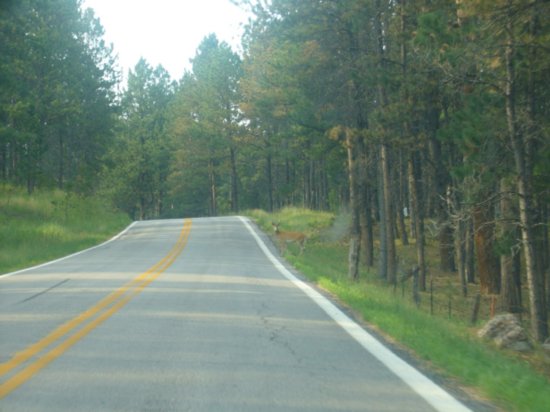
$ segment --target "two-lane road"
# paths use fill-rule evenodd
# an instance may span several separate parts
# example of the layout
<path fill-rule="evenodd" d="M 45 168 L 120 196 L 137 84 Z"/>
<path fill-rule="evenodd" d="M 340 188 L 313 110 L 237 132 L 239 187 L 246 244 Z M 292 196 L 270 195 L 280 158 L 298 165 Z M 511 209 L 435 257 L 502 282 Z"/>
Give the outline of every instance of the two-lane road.
<path fill-rule="evenodd" d="M 48 265 L 0 278 L 0 411 L 412 411 L 467 411 L 463 405 L 387 350 L 313 289 L 297 279 L 277 261 L 256 230 L 242 217 L 138 222 L 116 240 L 78 255 Z"/>

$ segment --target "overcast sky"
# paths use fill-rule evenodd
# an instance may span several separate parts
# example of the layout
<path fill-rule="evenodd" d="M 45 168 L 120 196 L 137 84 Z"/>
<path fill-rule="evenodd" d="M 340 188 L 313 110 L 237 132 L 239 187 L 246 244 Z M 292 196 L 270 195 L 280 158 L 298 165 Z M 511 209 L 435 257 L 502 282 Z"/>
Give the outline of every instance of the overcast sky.
<path fill-rule="evenodd" d="M 154 66 L 160 64 L 169 72 L 174 80 L 179 80 L 186 69 L 192 68 L 188 60 L 194 57 L 197 47 L 205 36 L 211 33 L 216 33 L 218 39 L 228 42 L 236 51 L 240 50 L 240 41 L 248 15 L 228 0 L 83 0 L 83 8 L 93 8 L 106 32 L 105 39 L 113 43 L 126 79 L 128 69 L 133 69 L 141 56 Z"/>

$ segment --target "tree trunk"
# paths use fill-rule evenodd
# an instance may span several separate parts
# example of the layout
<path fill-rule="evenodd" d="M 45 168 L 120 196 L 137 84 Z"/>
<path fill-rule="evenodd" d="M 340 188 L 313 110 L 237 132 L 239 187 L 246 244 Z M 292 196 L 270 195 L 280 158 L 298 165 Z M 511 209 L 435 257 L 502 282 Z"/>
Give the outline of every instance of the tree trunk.
<path fill-rule="evenodd" d="M 387 282 L 394 284 L 396 280 L 396 257 L 394 227 L 393 223 L 394 219 L 389 162 L 389 149 L 386 141 L 385 143 L 386 136 L 381 136 L 383 141 L 380 144 L 379 150 L 380 156 L 380 175 L 379 179 L 380 189 L 379 197 L 380 205 L 380 275 L 384 277 Z M 386 58 L 385 56 L 388 46 L 383 28 L 384 24 L 382 20 L 384 12 L 381 0 L 376 0 L 375 5 L 376 13 L 374 17 L 374 26 L 377 44 L 378 69 L 382 72 L 386 72 Z M 378 96 L 380 104 L 384 109 L 388 104 L 388 100 L 385 80 L 382 75 L 378 83 Z"/>
<path fill-rule="evenodd" d="M 365 266 L 370 267 L 374 266 L 374 246 L 373 223 L 371 204 L 371 196 L 370 189 L 366 184 L 363 189 L 362 200 L 363 198 L 363 206 L 361 209 L 360 217 L 361 233 L 361 240 L 363 259 Z"/>
<path fill-rule="evenodd" d="M 454 249 L 453 230 L 451 226 L 447 220 L 443 221 L 440 221 L 441 225 L 439 235 L 439 247 L 440 265 L 440 269 L 444 271 L 453 272 L 457 269 L 454 260 Z"/>
<path fill-rule="evenodd" d="M 537 40 L 541 38 L 544 15 L 541 8 L 542 0 L 535 0 L 530 12 L 529 33 L 534 43 L 528 50 L 527 68 L 528 70 L 527 91 L 528 106 L 527 110 L 528 120 L 528 133 L 532 137 L 526 140 L 526 157 L 533 159 L 545 137 L 538 126 L 544 121 L 539 114 L 542 105 L 540 95 L 548 81 L 539 68 L 541 58 L 546 57 L 546 52 L 536 45 Z M 544 191 L 537 196 L 536 202 L 536 214 L 535 227 L 537 266 L 543 283 L 546 276 L 546 304 L 550 312 L 550 251 L 548 227 L 548 199 Z M 543 118 L 545 114 L 541 113 Z"/>
<path fill-rule="evenodd" d="M 214 161 L 210 158 L 208 168 L 209 172 L 210 194 L 210 212 L 209 210 L 211 216 L 217 216 L 217 194 L 216 179 L 214 167 Z"/>
<path fill-rule="evenodd" d="M 471 218 L 467 218 L 465 222 L 465 271 L 467 282 L 471 284 L 475 284 L 475 247 L 473 223 Z"/>
<path fill-rule="evenodd" d="M 451 272 L 455 270 L 454 257 L 454 251 L 453 230 L 449 223 L 446 202 L 448 178 L 447 173 L 442 161 L 441 144 L 434 135 L 437 128 L 437 120 L 432 120 L 431 123 L 435 123 L 429 127 L 431 127 L 433 134 L 430 138 L 429 142 L 431 161 L 434 167 L 433 174 L 433 180 L 435 185 L 436 207 L 436 212 L 439 229 L 439 248 L 440 270 Z M 438 111 L 432 107 L 430 117 L 435 118 L 438 116 Z"/>
<path fill-rule="evenodd" d="M 350 240 L 348 260 L 348 276 L 354 280 L 358 278 L 359 270 L 360 246 L 361 242 L 360 237 L 359 206 L 358 179 L 357 156 L 357 146 L 358 138 L 352 130 L 346 129 L 345 136 L 348 164 L 349 191 L 351 215 Z"/>
<path fill-rule="evenodd" d="M 60 130 L 58 138 L 59 148 L 58 171 L 58 188 L 61 190 L 65 189 L 64 188 L 65 165 L 65 163 L 64 165 L 65 155 L 65 147 L 63 135 L 63 131 L 62 133 Z"/>
<path fill-rule="evenodd" d="M 500 272 L 498 259 L 494 252 L 494 217 L 490 207 L 486 205 L 476 205 L 473 212 L 474 226 L 475 251 L 477 259 L 477 266 L 480 282 L 481 292 L 487 294 L 496 294 L 500 293 Z"/>
<path fill-rule="evenodd" d="M 274 208 L 273 189 L 272 163 L 272 157 L 270 151 L 270 146 L 271 145 L 267 144 L 267 148 L 268 150 L 266 158 L 266 170 L 267 186 L 268 208 L 268 212 L 273 212 Z"/>
<path fill-rule="evenodd" d="M 530 181 L 532 166 L 532 159 L 527 155 L 525 137 L 518 129 L 517 125 L 515 99 L 515 71 L 514 67 L 515 45 L 512 9 L 511 3 L 509 0 L 506 29 L 507 43 L 505 47 L 506 81 L 505 102 L 507 123 L 517 174 L 517 190 L 519 198 L 519 210 L 525 265 L 527 279 L 532 331 L 534 338 L 539 342 L 543 342 L 548 336 L 548 316 L 545 298 L 544 278 L 543 274 L 536 264 L 535 243 L 532 214 L 533 202 Z"/>
<path fill-rule="evenodd" d="M 320 167 L 321 172 L 320 201 L 320 206 L 321 210 L 330 210 L 329 193 L 329 183 L 328 174 L 325 165 L 325 161 L 326 160 L 322 159 Z"/>
<path fill-rule="evenodd" d="M 387 254 L 387 272 L 386 279 L 390 284 L 394 284 L 396 281 L 396 254 L 394 228 L 393 216 L 394 217 L 392 198 L 390 170 L 389 165 L 389 156 L 387 144 L 381 144 L 380 151 L 380 156 L 382 172 L 382 185 L 384 204 L 384 212 Z"/>
<path fill-rule="evenodd" d="M 546 274 L 546 281 L 545 283 L 547 292 L 546 297 L 546 302 L 548 307 L 548 311 L 550 311 L 550 246 L 548 228 L 547 222 L 549 221 L 548 206 L 542 199 L 539 203 L 539 214 L 540 212 L 538 227 L 539 235 L 540 237 L 538 251 L 541 257 L 540 259 L 543 275 Z"/>
<path fill-rule="evenodd" d="M 230 151 L 231 173 L 231 198 L 230 200 L 232 212 L 239 213 L 239 200 L 238 181 L 238 177 L 236 163 L 236 159 L 235 148 L 231 145 Z"/>
<path fill-rule="evenodd" d="M 405 200 L 406 198 L 406 186 L 407 164 L 404 160 L 404 151 L 402 148 L 399 153 L 399 183 L 398 198 L 396 210 L 397 214 L 397 219 L 401 240 L 403 246 L 407 246 L 409 244 L 407 231 L 405 223 L 404 208 L 406 204 Z"/>
<path fill-rule="evenodd" d="M 461 286 L 462 293 L 463 297 L 467 297 L 468 293 L 466 271 L 466 260 L 465 237 L 466 232 L 465 223 L 461 217 L 457 217 L 455 224 L 455 244 L 456 258 L 457 268 Z"/>
<path fill-rule="evenodd" d="M 412 211 L 411 218 L 413 220 L 416 236 L 416 246 L 417 262 L 419 269 L 419 287 L 421 291 L 426 291 L 426 273 L 425 250 L 424 224 L 423 217 L 423 209 L 420 200 L 420 168 L 417 161 L 417 155 L 413 152 L 411 152 L 408 162 L 409 192 L 410 202 Z"/>
<path fill-rule="evenodd" d="M 378 199 L 379 237 L 379 257 L 378 261 L 379 265 L 379 271 L 378 269 L 379 276 L 382 280 L 386 280 L 388 273 L 388 256 L 387 245 L 388 243 L 386 225 L 387 220 L 386 217 L 386 211 L 384 193 L 384 188 L 382 167 L 382 163 L 380 159 L 381 149 L 378 147 L 377 160 L 378 169 L 377 178 L 378 189 L 377 192 Z"/>
<path fill-rule="evenodd" d="M 29 195 L 33 193 L 35 188 L 36 183 L 37 167 L 37 161 L 34 157 L 34 152 L 33 154 L 34 147 L 33 142 L 29 142 L 24 155 L 26 159 L 26 172 L 25 170 L 27 191 Z"/>
<path fill-rule="evenodd" d="M 503 246 L 500 257 L 501 275 L 501 310 L 505 312 L 514 313 L 522 313 L 520 265 L 520 257 L 516 248 L 517 236 L 518 233 L 515 222 L 517 212 L 513 206 L 511 193 L 513 189 L 511 183 L 506 178 L 502 178 L 500 184 L 500 205 L 501 219 L 499 223 L 501 236 L 500 240 Z"/>
<path fill-rule="evenodd" d="M 533 335 L 537 341 L 542 342 L 548 337 L 548 317 L 545 299 L 544 277 L 542 271 L 536 266 L 536 260 L 533 229 L 531 221 L 530 211 L 531 205 L 528 183 L 525 176 L 521 176 L 521 171 L 517 183 L 518 188 L 520 217 L 523 246 L 524 255 L 530 304 L 530 310 Z"/>
<path fill-rule="evenodd" d="M 140 197 L 139 202 L 139 220 L 144 220 L 146 217 L 146 201 L 144 196 L 143 193 Z"/>
<path fill-rule="evenodd" d="M 368 159 L 367 147 L 364 141 L 362 141 L 361 148 L 359 169 L 359 176 L 360 182 L 359 186 L 360 194 L 359 218 L 360 224 L 362 255 L 365 266 L 370 267 L 374 266 L 374 252 L 373 223 L 371 207 L 371 190 L 369 182 L 368 173 L 369 164 Z"/>

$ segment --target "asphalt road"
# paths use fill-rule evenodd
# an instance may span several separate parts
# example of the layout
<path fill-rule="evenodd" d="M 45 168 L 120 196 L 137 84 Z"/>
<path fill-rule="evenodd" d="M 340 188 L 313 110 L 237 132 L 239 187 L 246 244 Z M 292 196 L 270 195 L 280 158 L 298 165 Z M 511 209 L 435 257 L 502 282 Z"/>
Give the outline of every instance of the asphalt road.
<path fill-rule="evenodd" d="M 6 411 L 331 411 L 464 411 L 468 409 L 381 345 L 325 298 L 297 278 L 277 260 L 265 237 L 241 217 L 136 222 L 116 239 L 92 250 L 43 266 L 0 278 L 0 411 Z"/>

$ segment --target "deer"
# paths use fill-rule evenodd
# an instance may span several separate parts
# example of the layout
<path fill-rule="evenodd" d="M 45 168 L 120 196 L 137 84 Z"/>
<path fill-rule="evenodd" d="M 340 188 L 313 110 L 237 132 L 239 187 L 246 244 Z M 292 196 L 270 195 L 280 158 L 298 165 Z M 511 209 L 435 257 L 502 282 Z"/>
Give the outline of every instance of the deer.
<path fill-rule="evenodd" d="M 300 254 L 302 254 L 305 248 L 305 245 L 307 238 L 305 234 L 301 232 L 281 231 L 279 228 L 280 223 L 271 222 L 273 227 L 275 235 L 278 241 L 281 252 L 282 254 L 286 250 L 287 244 L 293 242 L 297 243 L 300 247 Z"/>

